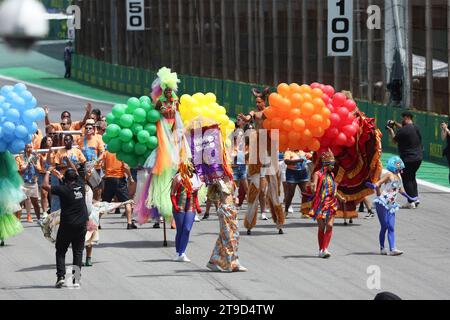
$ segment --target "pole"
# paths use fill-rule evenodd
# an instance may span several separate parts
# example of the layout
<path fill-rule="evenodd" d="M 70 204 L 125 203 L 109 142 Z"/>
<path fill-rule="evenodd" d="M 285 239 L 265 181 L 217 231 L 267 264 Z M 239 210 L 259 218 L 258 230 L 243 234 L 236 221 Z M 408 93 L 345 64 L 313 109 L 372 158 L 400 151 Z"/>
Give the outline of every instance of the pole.
<path fill-rule="evenodd" d="M 263 0 L 259 0 L 259 39 L 260 49 L 259 47 L 260 57 L 260 74 L 259 83 L 264 85 L 266 81 L 265 76 L 266 72 L 265 47 L 265 38 L 264 17 L 264 11 Z"/>
<path fill-rule="evenodd" d="M 168 246 L 167 240 L 166 225 L 166 220 L 164 217 L 163 222 L 163 231 L 164 237 L 163 246 L 166 247 Z"/>
<path fill-rule="evenodd" d="M 225 18 L 226 18 L 225 14 L 226 10 L 225 4 L 225 0 L 221 0 L 221 33 L 222 53 L 222 79 L 226 80 L 228 77 L 227 72 L 228 64 L 226 40 L 226 31 L 225 33 L 226 27 L 226 23 Z"/>
<path fill-rule="evenodd" d="M 292 0 L 288 0 L 287 5 L 287 24 L 288 22 L 287 33 L 288 48 L 287 57 L 287 71 L 288 79 L 287 79 L 289 83 L 292 83 L 293 75 L 293 31 L 292 10 Z"/>
<path fill-rule="evenodd" d="M 425 18 L 426 40 L 426 72 L 427 94 L 427 111 L 432 111 L 433 107 L 433 62 L 432 39 L 432 7 L 431 0 L 425 0 Z"/>
<path fill-rule="evenodd" d="M 205 33 L 204 29 L 205 21 L 205 14 L 204 1 L 200 1 L 199 3 L 200 25 L 199 29 L 200 31 L 200 44 L 201 48 L 200 55 L 200 61 L 204 62 L 205 52 Z M 200 76 L 205 76 L 205 65 L 204 63 L 200 63 Z"/>
<path fill-rule="evenodd" d="M 370 29 L 368 31 L 368 51 L 367 72 L 367 96 L 369 101 L 373 103 L 373 87 L 374 67 L 374 44 L 373 46 L 374 38 L 374 30 Z M 369 0 L 369 6 L 372 5 L 372 0 Z"/>
<path fill-rule="evenodd" d="M 239 21 L 239 16 L 238 1 L 240 0 L 234 0 L 233 8 L 234 12 L 234 28 L 235 50 L 235 56 L 234 75 L 235 81 L 239 81 L 240 79 L 240 42 Z"/>
<path fill-rule="evenodd" d="M 162 4 L 162 0 L 159 0 L 158 3 L 159 26 L 159 30 L 160 52 L 160 61 L 162 65 L 165 65 L 167 60 L 165 58 L 166 55 L 164 49 L 164 38 L 165 28 L 163 20 L 164 19 L 163 14 Z"/>
<path fill-rule="evenodd" d="M 254 59 L 253 35 L 252 14 L 252 0 L 248 0 L 247 5 L 247 19 L 248 41 L 248 82 L 253 83 L 254 62 L 253 57 Z"/>
<path fill-rule="evenodd" d="M 277 0 L 272 0 L 272 6 L 273 28 L 273 82 L 276 86 L 277 85 L 279 81 L 279 57 L 278 36 L 278 7 Z"/>
<path fill-rule="evenodd" d="M 308 35 L 307 31 L 308 25 L 307 0 L 303 0 L 302 3 L 302 80 L 304 84 L 308 83 L 307 78 L 308 80 Z"/>
<path fill-rule="evenodd" d="M 215 17 L 215 4 L 214 6 L 215 1 L 214 0 L 210 0 L 210 20 L 211 40 L 211 45 L 212 43 L 211 52 L 211 77 L 215 78 L 216 68 L 216 61 L 217 63 L 216 56 L 216 50 L 215 52 L 216 46 L 216 38 Z"/>
<path fill-rule="evenodd" d="M 317 17 L 317 48 L 318 56 L 317 54 L 318 64 L 318 78 L 317 80 L 321 83 L 323 83 L 323 64 L 324 56 L 323 52 L 324 48 L 323 41 L 324 38 L 323 33 L 323 0 L 318 0 Z"/>
<path fill-rule="evenodd" d="M 447 0 L 447 32 L 448 52 L 448 69 L 449 67 L 448 73 L 450 76 L 450 0 Z M 448 114 L 450 118 L 450 78 L 449 76 L 448 87 L 448 93 L 447 91 L 448 97 Z"/>
<path fill-rule="evenodd" d="M 408 21 L 407 24 L 407 43 L 408 75 L 408 89 L 406 98 L 407 98 L 406 104 L 406 108 L 413 108 L 413 52 L 412 48 L 413 30 L 413 24 L 412 5 L 412 1 L 407 1 L 408 6 L 407 11 L 408 11 L 407 16 Z"/>
<path fill-rule="evenodd" d="M 112 64 L 118 64 L 118 55 L 117 36 L 118 38 L 117 32 L 118 28 L 117 27 L 117 0 L 112 0 L 111 7 L 111 55 L 112 59 L 111 60 Z"/>

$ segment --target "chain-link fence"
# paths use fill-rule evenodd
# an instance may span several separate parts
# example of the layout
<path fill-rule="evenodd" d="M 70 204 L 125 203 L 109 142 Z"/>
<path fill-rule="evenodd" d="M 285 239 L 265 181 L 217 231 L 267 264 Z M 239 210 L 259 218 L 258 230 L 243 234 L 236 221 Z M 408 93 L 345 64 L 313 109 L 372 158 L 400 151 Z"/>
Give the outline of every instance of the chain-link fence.
<path fill-rule="evenodd" d="M 390 90 L 394 90 L 394 95 L 406 88 L 401 94 L 404 106 L 446 114 L 449 110 L 448 93 L 447 0 L 354 0 L 353 35 L 353 57 L 327 57 L 327 0 L 145 0 L 145 31 L 126 31 L 126 0 L 79 0 L 73 2 L 82 8 L 82 28 L 77 33 L 77 52 L 110 63 L 156 70 L 162 66 L 167 66 L 182 74 L 272 85 L 282 82 L 310 83 L 316 81 L 332 84 L 339 90 L 350 90 L 356 98 L 391 104 Z M 402 16 L 404 35 L 408 40 L 401 59 L 394 64 L 386 59 L 386 52 L 391 52 L 386 47 L 386 37 L 398 42 L 396 29 L 390 34 L 385 26 L 388 13 L 395 29 L 398 16 Z M 377 5 L 381 10 L 381 29 L 371 31 L 367 27 L 368 14 L 366 9 L 371 5 Z M 387 77 L 400 64 L 404 70 L 409 70 L 397 84 L 394 77 Z M 431 23 L 426 23 L 425 15 L 430 12 Z M 433 67 L 430 62 L 427 57 L 434 58 Z M 428 2 L 431 12 L 425 9 Z"/>

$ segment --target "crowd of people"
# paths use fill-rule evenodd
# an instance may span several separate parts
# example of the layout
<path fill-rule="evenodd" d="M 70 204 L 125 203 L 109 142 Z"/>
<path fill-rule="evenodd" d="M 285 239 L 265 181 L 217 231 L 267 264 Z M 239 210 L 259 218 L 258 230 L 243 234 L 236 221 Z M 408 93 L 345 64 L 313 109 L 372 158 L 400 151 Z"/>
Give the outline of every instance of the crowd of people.
<path fill-rule="evenodd" d="M 115 203 L 116 212 L 120 213 L 119 207 L 123 206 L 128 230 L 137 228 L 133 214 L 144 224 L 149 217 L 153 218 L 154 228 L 158 228 L 162 217 L 166 218 L 167 198 L 173 214 L 170 225 L 176 232 L 176 252 L 175 261 L 189 262 L 186 252 L 192 227 L 202 210 L 200 198 L 206 183 L 189 159 L 179 159 L 178 172 L 171 176 L 164 176 L 164 149 L 172 146 L 160 146 L 152 168 L 131 168 L 108 151 L 102 139 L 106 129 L 105 117 L 88 102 L 82 121 L 73 121 L 68 110 L 61 113 L 60 122 L 52 123 L 49 118 L 49 108 L 45 107 L 45 135 L 38 131 L 23 153 L 16 157 L 17 167 L 24 181 L 23 189 L 27 198 L 22 204 L 27 214 L 27 221 L 32 222 L 31 210 L 33 206 L 37 221 L 41 226 L 49 215 L 59 211 L 59 227 L 56 239 L 57 287 L 64 285 L 65 269 L 65 257 L 68 247 L 72 245 L 74 264 L 81 269 L 84 246 L 86 249 L 86 261 L 83 266 L 92 266 L 92 245 L 98 242 L 101 216 L 112 209 L 104 204 Z M 224 164 L 223 175 L 208 184 L 205 194 L 206 209 L 202 220 L 208 220 L 213 203 L 220 222 L 220 233 L 207 266 L 212 271 L 240 272 L 248 270 L 240 264 L 237 252 L 239 241 L 237 215 L 247 198 L 247 205 L 243 224 L 249 236 L 257 221 L 259 211 L 261 220 L 268 220 L 267 213 L 271 215 L 279 234 L 284 234 L 283 227 L 287 216 L 294 213 L 293 199 L 298 188 L 303 203 L 309 203 L 308 211 L 298 210 L 302 218 L 317 220 L 319 257 L 328 259 L 331 255 L 329 249 L 333 227 L 339 204 L 345 204 L 349 198 L 339 192 L 334 171 L 337 160 L 331 151 L 319 153 L 291 150 L 278 153 L 275 164 L 270 161 L 271 146 L 269 137 L 264 157 L 258 157 L 256 164 L 250 161 L 250 140 L 259 141 L 265 137 L 259 137 L 265 117 L 264 112 L 269 91 L 252 90 L 256 100 L 256 109 L 248 114 L 240 114 L 237 118 L 230 164 Z M 403 254 L 395 245 L 395 213 L 399 208 L 396 195 L 401 194 L 409 200 L 405 208 L 416 208 L 419 203 L 415 174 L 421 162 L 421 139 L 419 130 L 412 122 L 412 115 L 406 112 L 396 134 L 393 127 L 389 127 L 389 134 L 399 146 L 401 158 L 391 158 L 385 168 L 389 171 L 375 183 L 367 181 L 367 188 L 375 190 L 376 196 L 374 203 L 381 228 L 379 236 L 380 253 L 393 256 Z M 161 82 L 156 107 L 161 114 L 158 135 L 168 132 L 175 132 L 178 125 L 178 101 L 175 92 L 175 88 Z M 171 193 L 161 194 L 156 184 L 170 181 Z M 364 197 L 359 200 L 369 209 L 366 218 L 375 217 L 369 198 Z M 177 137 L 173 144 L 183 145 L 183 137 Z M 389 252 L 384 245 L 386 232 L 388 232 Z M 158 209 L 161 215 L 153 215 L 153 209 Z M 444 131 L 449 129 L 442 126 L 444 140 Z M 19 210 L 16 217 L 22 217 Z M 231 168 L 228 175 L 226 166 Z M 98 217 L 92 212 L 101 213 Z"/>

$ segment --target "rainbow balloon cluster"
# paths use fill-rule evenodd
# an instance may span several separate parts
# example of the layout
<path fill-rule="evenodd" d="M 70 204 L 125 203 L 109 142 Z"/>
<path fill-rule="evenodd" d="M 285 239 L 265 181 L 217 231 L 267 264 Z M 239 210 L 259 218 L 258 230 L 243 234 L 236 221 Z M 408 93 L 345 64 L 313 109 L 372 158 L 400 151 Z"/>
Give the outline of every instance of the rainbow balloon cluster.
<path fill-rule="evenodd" d="M 108 151 L 116 154 L 118 159 L 128 164 L 132 169 L 144 164 L 151 152 L 158 146 L 157 131 L 156 123 L 160 118 L 160 113 L 154 109 L 151 99 L 147 96 L 139 98 L 133 97 L 128 100 L 127 105 L 123 104 L 117 104 L 112 108 L 112 112 L 106 116 L 107 126 L 106 131 L 102 138 L 107 145 Z"/>
<path fill-rule="evenodd" d="M 226 109 L 217 103 L 217 99 L 215 94 L 209 92 L 205 94 L 201 93 L 196 93 L 193 95 L 184 94 L 180 99 L 180 103 L 179 110 L 185 126 L 188 126 L 191 121 L 196 118 L 199 117 L 210 119 L 218 123 L 223 137 L 225 141 L 228 135 L 235 129 L 235 124 L 229 118 L 226 113 Z"/>
<path fill-rule="evenodd" d="M 264 128 L 269 129 L 280 129 L 279 139 L 280 145 L 280 151 L 284 151 L 288 149 L 294 150 L 317 151 L 321 148 L 320 138 L 324 136 L 325 132 L 331 125 L 330 117 L 331 113 L 327 107 L 323 99 L 324 91 L 318 88 L 313 89 L 308 85 L 299 85 L 295 83 L 290 84 L 282 83 L 277 88 L 277 93 L 272 93 L 269 97 L 270 106 L 266 108 L 264 112 L 266 119 L 263 124 Z"/>
<path fill-rule="evenodd" d="M 36 133 L 38 129 L 36 122 L 44 120 L 45 116 L 45 111 L 41 108 L 36 108 L 37 101 L 22 82 L 12 86 L 3 86 L 0 90 L 0 152 L 10 151 L 13 155 L 21 152 L 25 149 L 25 145 L 31 143 L 32 139 L 32 135 Z"/>

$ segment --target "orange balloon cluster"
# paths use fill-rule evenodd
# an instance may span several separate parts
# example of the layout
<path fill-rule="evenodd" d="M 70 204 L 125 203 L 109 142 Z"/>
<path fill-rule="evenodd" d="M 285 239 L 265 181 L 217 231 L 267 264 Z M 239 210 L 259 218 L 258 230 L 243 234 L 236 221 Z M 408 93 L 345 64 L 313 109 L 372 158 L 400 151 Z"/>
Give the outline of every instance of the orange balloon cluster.
<path fill-rule="evenodd" d="M 294 150 L 317 151 L 320 149 L 320 139 L 331 125 L 330 116 L 331 112 L 327 107 L 323 99 L 324 92 L 319 88 L 312 88 L 307 84 L 300 85 L 296 83 L 289 84 L 281 83 L 277 88 L 277 93 L 272 93 L 269 97 L 269 107 L 265 109 L 264 113 L 267 119 L 263 123 L 264 129 L 280 129 L 279 137 L 280 149 L 282 152 L 288 149 Z"/>

